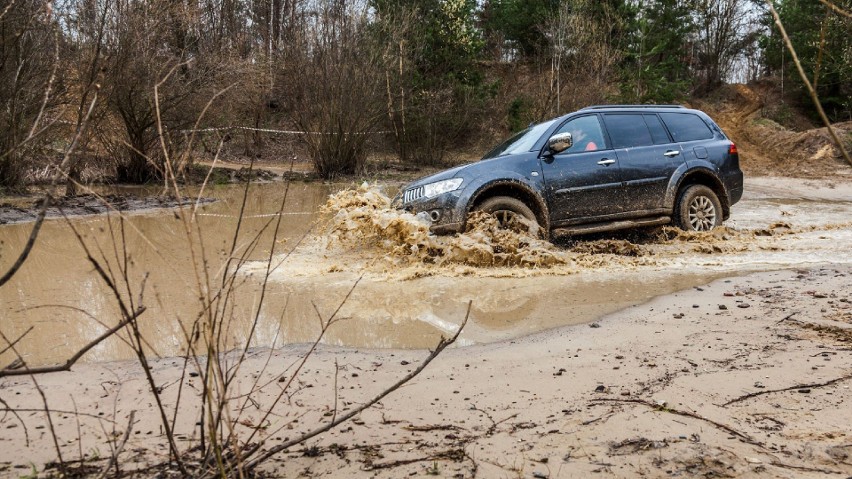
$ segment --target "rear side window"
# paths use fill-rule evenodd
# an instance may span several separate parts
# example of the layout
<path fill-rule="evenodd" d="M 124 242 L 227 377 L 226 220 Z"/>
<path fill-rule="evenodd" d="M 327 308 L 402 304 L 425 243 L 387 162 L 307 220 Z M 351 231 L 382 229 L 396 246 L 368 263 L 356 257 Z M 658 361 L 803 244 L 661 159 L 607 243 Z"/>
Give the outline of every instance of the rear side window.
<path fill-rule="evenodd" d="M 654 144 L 667 144 L 671 142 L 660 119 L 654 114 L 645 114 L 643 116 L 651 134 Z"/>
<path fill-rule="evenodd" d="M 685 113 L 661 113 L 660 115 L 671 133 L 675 141 L 681 142 L 710 139 L 714 136 L 713 132 L 703 120 L 695 114 Z"/>
<path fill-rule="evenodd" d="M 649 146 L 654 144 L 651 134 L 641 114 L 608 114 L 604 116 L 604 121 L 613 144 L 613 148 L 628 148 L 642 146 Z"/>

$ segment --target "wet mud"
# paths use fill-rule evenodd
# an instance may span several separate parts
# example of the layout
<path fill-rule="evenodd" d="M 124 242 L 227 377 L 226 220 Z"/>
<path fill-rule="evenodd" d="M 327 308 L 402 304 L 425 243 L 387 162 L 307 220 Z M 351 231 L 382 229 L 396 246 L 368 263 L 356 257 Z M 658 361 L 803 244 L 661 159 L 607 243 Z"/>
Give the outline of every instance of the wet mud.
<path fill-rule="evenodd" d="M 708 232 L 687 232 L 671 226 L 602 235 L 570 238 L 553 243 L 540 239 L 532 228 L 501 229 L 493 218 L 484 215 L 472 217 L 466 232 L 457 235 L 439 236 L 430 234 L 427 220 L 390 207 L 390 198 L 375 186 L 364 185 L 356 189 L 348 189 L 331 196 L 322 210 L 325 217 L 322 221 L 321 234 L 303 252 L 320 260 L 328 256 L 333 264 L 311 261 L 317 269 L 329 272 L 357 271 L 402 280 L 434 276 L 522 277 L 542 275 L 566 275 L 593 271 L 606 272 L 641 267 L 646 268 L 678 266 L 692 258 L 695 266 L 713 265 L 712 255 L 724 257 L 753 255 L 745 260 L 761 260 L 761 252 L 794 250 L 803 245 L 784 243 L 785 236 L 803 240 L 815 233 L 845 236 L 852 230 L 852 223 L 844 213 L 850 203 L 843 203 L 837 215 L 823 214 L 819 223 L 795 224 L 794 213 L 782 210 L 776 214 L 785 219 L 773 220 L 769 215 L 759 224 L 739 226 L 734 221 Z M 828 247 L 824 258 L 828 261 L 836 258 Z M 849 252 L 841 252 L 841 259 L 849 259 Z M 815 205 L 802 202 L 808 209 Z M 304 264 L 298 267 L 305 274 Z"/>
<path fill-rule="evenodd" d="M 142 325 L 157 356 L 182 355 L 186 328 L 199 314 L 190 249 L 206 254 L 206 268 L 213 274 L 221 274 L 238 224 L 237 256 L 249 260 L 240 267 L 227 327 L 234 347 L 245 343 L 248 330 L 254 331 L 250 346 L 272 346 L 313 341 L 321 332 L 318 317 L 327 318 L 339 308 L 338 321 L 323 337 L 323 343 L 355 347 L 428 348 L 458 328 L 471 301 L 471 318 L 460 338 L 459 345 L 502 341 L 565 325 L 591 323 L 606 314 L 670 293 L 725 277 L 758 271 L 832 264 L 852 264 L 851 188 L 771 180 L 751 184 L 724 227 L 705 233 L 687 233 L 671 227 L 571 238 L 553 244 L 524 228 L 514 231 L 500 229 L 488 216 L 473 218 L 468 232 L 451 237 L 429 234 L 427 222 L 389 207 L 392 190 L 374 184 L 354 187 L 314 184 L 292 185 L 287 195 L 278 239 L 271 237 L 285 191 L 281 184 L 267 184 L 251 189 L 240 221 L 243 186 L 212 188 L 207 195 L 218 201 L 198 207 L 195 220 L 199 229 L 189 248 L 176 214 L 142 214 L 123 218 L 127 236 L 121 240 L 131 254 L 128 274 L 136 294 L 144 280 L 146 311 Z M 32 365 L 65 358 L 119 315 L 110 292 L 103 287 L 64 222 L 47 225 L 30 260 L 12 282 L 0 290 L 0 312 L 7 320 L 7 334 L 16 337 L 34 327 L 20 348 Z M 112 253 L 119 224 L 116 216 L 72 219 L 93 251 Z M 27 224 L 0 227 L 0 268 L 7 264 L 29 235 Z M 132 352 L 118 339 L 93 349 L 85 359 L 95 361 L 128 358 Z M 254 315 L 262 294 L 265 299 L 258 315 Z M 56 279 L 44 286 L 46 276 Z"/>
<path fill-rule="evenodd" d="M 119 212 L 142 211 L 163 208 L 172 208 L 183 205 L 200 204 L 206 204 L 215 200 L 207 198 L 192 198 L 188 197 L 178 198 L 171 196 L 142 196 L 113 194 L 101 195 L 88 194 L 71 197 L 60 197 L 52 199 L 50 205 L 46 211 L 46 218 L 69 217 Z M 43 198 L 31 202 L 5 203 L 0 203 L 0 225 L 33 222 L 38 218 L 43 205 Z"/>

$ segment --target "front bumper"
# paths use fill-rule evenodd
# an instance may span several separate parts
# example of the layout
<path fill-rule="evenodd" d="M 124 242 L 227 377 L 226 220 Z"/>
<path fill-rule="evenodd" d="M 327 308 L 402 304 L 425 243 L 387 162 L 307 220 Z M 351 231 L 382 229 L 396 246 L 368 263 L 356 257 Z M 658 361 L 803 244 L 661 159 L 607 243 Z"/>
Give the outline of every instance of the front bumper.
<path fill-rule="evenodd" d="M 437 234 L 452 234 L 460 232 L 463 228 L 465 223 L 464 219 L 465 213 L 464 208 L 459 203 L 459 196 L 460 190 L 441 194 L 435 197 L 427 199 L 419 199 L 407 202 L 403 202 L 403 191 L 392 200 L 392 207 L 406 211 L 421 217 L 430 223 L 430 232 Z"/>

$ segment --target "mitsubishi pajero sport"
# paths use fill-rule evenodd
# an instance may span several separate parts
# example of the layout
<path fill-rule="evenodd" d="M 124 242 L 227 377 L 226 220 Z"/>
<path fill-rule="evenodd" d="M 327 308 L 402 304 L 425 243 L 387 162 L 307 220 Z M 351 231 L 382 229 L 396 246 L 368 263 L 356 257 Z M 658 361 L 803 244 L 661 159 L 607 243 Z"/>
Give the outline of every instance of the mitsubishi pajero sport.
<path fill-rule="evenodd" d="M 404 187 L 394 201 L 395 206 L 424 217 L 434 233 L 451 233 L 463 231 L 469 214 L 475 210 L 493 214 L 504 226 L 522 218 L 539 225 L 543 236 L 554 237 L 670 223 L 688 231 L 708 231 L 729 217 L 731 206 L 739 201 L 743 192 L 743 178 L 736 146 L 704 112 L 679 106 L 609 105 L 590 107 L 532 126 L 508 139 L 490 152 L 480 161 L 450 169 L 418 180 Z"/>

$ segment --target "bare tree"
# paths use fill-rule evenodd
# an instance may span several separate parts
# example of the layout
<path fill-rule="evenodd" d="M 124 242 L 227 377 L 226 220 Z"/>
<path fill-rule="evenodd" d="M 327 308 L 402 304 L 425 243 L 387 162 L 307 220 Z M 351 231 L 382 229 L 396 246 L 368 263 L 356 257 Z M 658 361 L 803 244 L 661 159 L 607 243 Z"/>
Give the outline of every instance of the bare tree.
<path fill-rule="evenodd" d="M 607 4 L 598 4 L 589 0 L 579 0 L 571 2 L 560 2 L 558 14 L 548 26 L 548 36 L 551 42 L 551 88 L 550 105 L 546 106 L 550 114 L 560 114 L 582 106 L 602 102 L 611 90 L 617 74 L 617 70 L 620 54 L 615 47 L 615 39 L 611 37 L 619 20 Z M 572 95 L 566 99 L 563 107 L 562 84 L 570 84 Z"/>
<path fill-rule="evenodd" d="M 59 115 L 57 108 L 61 105 L 62 89 L 56 80 L 56 74 L 59 63 L 59 37 L 52 11 L 45 7 L 45 3 L 34 0 L 6 1 L 0 11 L 0 188 L 19 188 L 23 183 L 28 162 L 35 153 L 47 154 L 46 142 L 42 141 Z"/>
<path fill-rule="evenodd" d="M 696 42 L 697 50 L 695 69 L 698 77 L 696 88 L 697 93 L 705 93 L 717 87 L 729 78 L 736 59 L 746 47 L 754 42 L 758 27 L 755 16 L 751 12 L 753 4 L 752 0 L 697 0 L 695 8 L 698 30 Z"/>
<path fill-rule="evenodd" d="M 371 37 L 368 33 L 369 12 L 366 7 L 337 0 L 328 0 L 316 3 L 317 10 L 304 13 L 306 20 L 293 49 L 285 59 L 279 72 L 281 85 L 290 89 L 292 101 L 289 108 L 296 124 L 305 132 L 303 138 L 314 164 L 315 170 L 323 177 L 354 173 L 361 170 L 366 157 L 365 145 L 371 132 L 385 114 L 385 56 L 371 43 Z"/>

